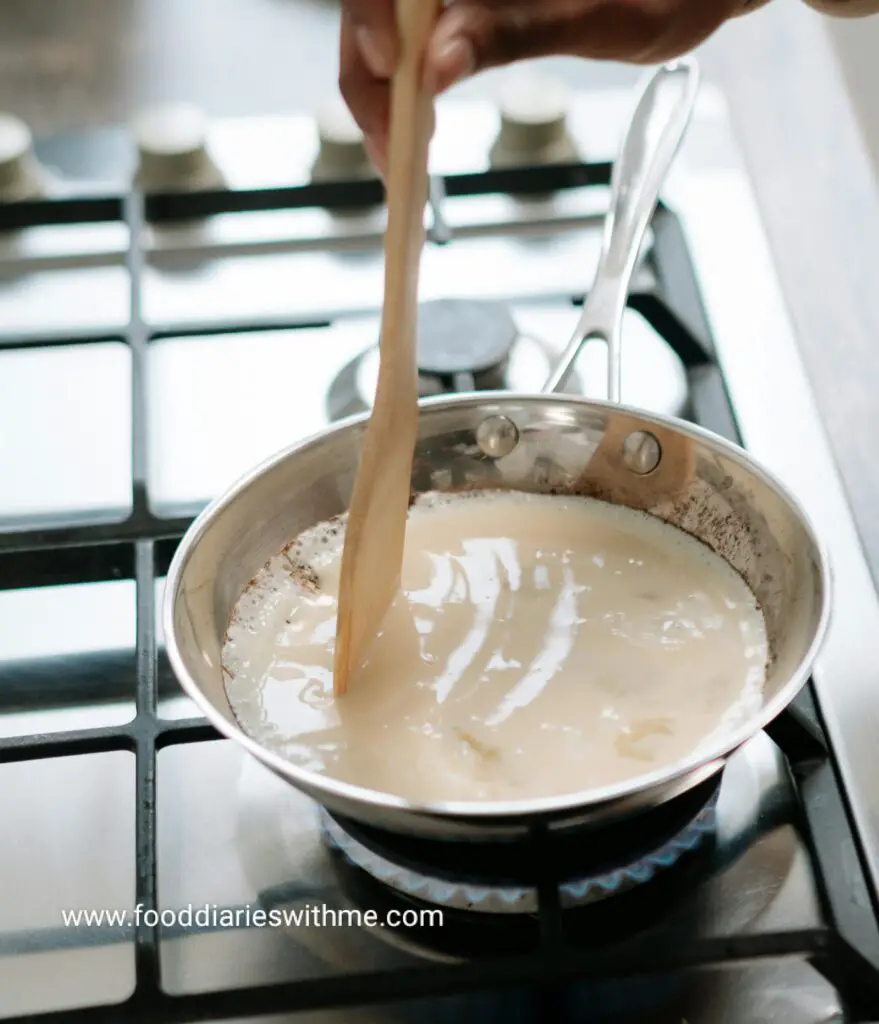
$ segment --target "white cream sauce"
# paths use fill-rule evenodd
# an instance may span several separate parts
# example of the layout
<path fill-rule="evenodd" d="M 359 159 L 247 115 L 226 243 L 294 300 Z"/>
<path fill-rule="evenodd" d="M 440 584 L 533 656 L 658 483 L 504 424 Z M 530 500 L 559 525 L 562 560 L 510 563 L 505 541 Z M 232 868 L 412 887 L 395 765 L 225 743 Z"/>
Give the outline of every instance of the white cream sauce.
<path fill-rule="evenodd" d="M 678 762 L 757 711 L 761 705 L 768 650 L 763 618 L 752 592 L 730 566 L 693 538 L 647 515 L 589 499 L 485 492 L 452 498 L 433 495 L 413 506 L 409 518 L 401 590 L 363 669 L 338 703 L 332 696 L 332 657 L 344 520 L 315 527 L 267 565 L 236 605 L 224 650 L 224 672 L 230 704 L 243 729 L 257 741 L 306 768 L 417 802 L 519 799 L 551 796 L 617 783 Z M 320 586 L 312 588 L 301 564 L 313 571 Z"/>

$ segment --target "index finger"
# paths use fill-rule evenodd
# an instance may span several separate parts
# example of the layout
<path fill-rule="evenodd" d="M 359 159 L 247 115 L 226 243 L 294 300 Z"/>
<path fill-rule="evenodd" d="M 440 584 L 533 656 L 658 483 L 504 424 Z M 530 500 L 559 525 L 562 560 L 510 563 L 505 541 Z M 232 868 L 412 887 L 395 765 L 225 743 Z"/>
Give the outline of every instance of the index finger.
<path fill-rule="evenodd" d="M 343 0 L 342 7 L 343 16 L 353 28 L 358 47 L 370 71 L 378 78 L 389 78 L 393 73 L 398 54 L 398 39 L 396 25 L 395 0 Z"/>
<path fill-rule="evenodd" d="M 390 101 L 390 85 L 388 80 L 374 75 L 368 66 L 356 41 L 354 28 L 346 14 L 343 14 L 340 36 L 340 68 L 339 85 L 341 94 L 355 120 L 363 133 L 368 155 L 378 171 L 383 174 Z"/>

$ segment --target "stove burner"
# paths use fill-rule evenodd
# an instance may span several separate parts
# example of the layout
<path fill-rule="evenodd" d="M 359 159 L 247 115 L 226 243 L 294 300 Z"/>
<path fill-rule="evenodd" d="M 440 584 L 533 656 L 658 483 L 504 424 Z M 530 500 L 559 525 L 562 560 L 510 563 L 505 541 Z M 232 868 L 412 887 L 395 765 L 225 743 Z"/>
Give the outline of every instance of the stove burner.
<path fill-rule="evenodd" d="M 529 393 L 540 389 L 551 373 L 557 357 L 536 338 L 521 332 L 509 309 L 502 302 L 444 299 L 424 303 L 419 307 L 417 349 L 419 394 L 421 398 L 463 392 L 506 390 Z M 331 422 L 370 410 L 376 389 L 379 361 L 378 345 L 364 351 L 344 366 L 332 382 L 327 397 L 327 414 Z M 574 376 L 568 390 L 576 391 L 579 377 Z"/>
<path fill-rule="evenodd" d="M 417 349 L 418 364 L 420 373 L 456 379 L 455 391 L 475 390 L 474 377 L 506 363 L 518 335 L 517 325 L 507 308 L 500 303 L 459 300 L 440 300 L 422 304 L 419 311 Z"/>
<path fill-rule="evenodd" d="M 373 911 L 381 922 L 394 913 L 398 923 L 394 928 L 366 926 L 377 939 L 410 955 L 446 963 L 457 963 L 509 955 L 523 955 L 536 951 L 543 943 L 541 916 L 522 907 L 507 913 L 479 913 L 478 908 L 436 904 L 403 892 L 373 877 L 354 863 L 335 846 L 330 849 L 345 908 Z M 637 942 L 639 935 L 649 942 L 650 930 L 674 913 L 703 878 L 711 859 L 689 852 L 661 873 L 648 885 L 633 887 L 610 898 L 564 908 L 561 925 L 564 944 L 573 949 L 603 949 L 620 942 Z M 700 910 L 683 913 L 678 920 L 684 931 L 698 930 Z M 441 928 L 428 924 L 438 912 L 441 916 Z M 649 996 L 652 1005 L 662 993 L 654 989 Z M 620 1015 L 611 1015 L 610 1020 L 619 1021 Z"/>
<path fill-rule="evenodd" d="M 496 914 L 534 914 L 538 908 L 533 852 L 522 842 L 455 842 L 394 836 L 347 821 L 343 823 L 326 812 L 321 812 L 325 843 L 345 856 L 349 862 L 399 894 L 445 908 Z M 703 786 L 665 806 L 619 824 L 591 828 L 547 839 L 544 855 L 551 856 L 559 874 L 561 904 L 565 909 L 588 906 L 645 884 L 695 850 L 714 835 L 719 780 L 715 778 L 707 788 Z"/>
<path fill-rule="evenodd" d="M 586 950 L 643 935 L 645 942 L 659 941 L 651 928 L 666 921 L 672 938 L 683 933 L 735 935 L 745 932 L 772 905 L 789 878 L 799 848 L 792 830 L 778 827 L 789 822 L 791 809 L 782 754 L 762 732 L 729 761 L 716 797 L 711 785 L 661 807 L 659 820 L 651 813 L 622 823 L 622 831 L 594 828 L 591 841 L 581 829 L 568 836 L 546 836 L 529 845 L 510 842 L 499 852 L 498 844 L 425 841 L 415 841 L 377 830 L 355 838 L 348 822 L 331 819 L 301 792 L 267 772 L 256 760 L 242 756 L 235 838 L 241 868 L 262 909 L 322 904 L 332 909 L 370 911 L 382 922 L 387 912 L 415 910 L 442 914 L 442 928 L 428 925 L 436 916 L 410 916 L 399 927 L 327 928 L 289 927 L 290 940 L 343 971 L 375 967 L 375 940 L 421 958 L 450 963 L 533 951 L 541 944 L 541 915 L 527 911 L 541 863 L 554 867 L 561 882 L 562 926 L 566 943 Z M 394 881 L 401 871 L 413 873 L 426 889 L 415 896 Z M 472 889 L 490 889 L 482 901 L 471 900 Z M 383 880 L 375 867 L 375 859 L 387 862 Z M 349 851 L 328 835 L 328 824 Z M 771 884 L 754 884 L 754 878 L 771 879 Z M 526 890 L 510 899 L 507 889 Z M 354 862 L 355 852 L 369 870 Z"/>
<path fill-rule="evenodd" d="M 369 850 L 350 836 L 326 814 L 323 822 L 327 841 L 347 857 L 349 861 L 375 879 L 406 895 L 415 897 L 426 903 L 447 908 L 489 913 L 534 914 L 537 910 L 537 893 L 534 887 L 475 886 L 463 883 L 458 884 L 400 867 Z M 564 883 L 560 888 L 560 902 L 564 909 L 581 907 L 627 891 L 650 881 L 660 872 L 675 865 L 684 854 L 695 851 L 715 830 L 716 808 L 713 800 L 678 836 L 659 847 L 655 852 L 617 869 L 601 874 Z"/>

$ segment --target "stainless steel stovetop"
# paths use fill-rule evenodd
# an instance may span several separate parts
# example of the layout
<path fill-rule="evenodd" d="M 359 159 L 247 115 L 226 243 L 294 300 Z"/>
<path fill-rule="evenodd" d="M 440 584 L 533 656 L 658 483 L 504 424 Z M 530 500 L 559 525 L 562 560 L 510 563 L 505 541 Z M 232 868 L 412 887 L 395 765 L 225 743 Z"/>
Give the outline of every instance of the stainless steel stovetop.
<path fill-rule="evenodd" d="M 835 619 L 811 685 L 795 712 L 737 756 L 719 794 L 716 841 L 702 875 L 653 929 L 619 954 L 608 944 L 576 963 L 555 948 L 544 961 L 456 964 L 455 932 L 326 925 L 328 912 L 357 904 L 321 839 L 317 808 L 211 733 L 178 690 L 163 659 L 155 612 L 172 547 L 198 509 L 257 461 L 370 400 L 382 273 L 380 189 L 363 173 L 358 147 L 336 111 L 325 115 L 323 150 L 311 116 L 209 124 L 205 152 L 194 112 L 143 124 L 147 201 L 124 184 L 135 160 L 124 133 L 38 143 L 39 168 L 21 163 L 22 136 L 0 131 L 0 187 L 35 194 L 23 204 L 0 203 L 0 790 L 0 1014 L 15 1019 L 98 1006 L 57 1020 L 118 1020 L 116 1003 L 156 1020 L 242 1020 L 303 1007 L 296 1021 L 629 1020 L 693 1024 L 798 1023 L 879 1019 L 879 931 L 872 902 L 879 882 L 879 793 L 869 764 L 879 721 L 879 605 L 806 380 L 757 211 L 720 96 L 705 88 L 637 276 L 624 339 L 624 400 L 690 418 L 739 440 L 799 495 L 828 545 L 834 569 Z M 498 111 L 491 103 L 442 103 L 433 155 L 435 186 L 423 279 L 424 300 L 498 300 L 509 306 L 518 333 L 502 384 L 536 391 L 570 333 L 596 265 L 608 170 L 633 100 L 629 93 L 558 94 L 552 82 L 523 91 L 544 98 L 543 124 L 524 134 L 542 153 L 510 154 L 509 140 L 522 137 L 522 83 L 513 81 L 506 135 L 498 148 Z M 589 349 L 577 369 L 576 388 L 601 397 L 603 353 Z M 203 922 L 150 925 L 150 908 L 203 910 Z M 70 923 L 71 911 L 121 911 L 116 923 Z M 287 926 L 255 926 L 256 911 L 288 910 Z M 698 963 L 707 968 L 670 982 L 665 973 Z M 640 970 L 643 980 L 608 980 Z"/>

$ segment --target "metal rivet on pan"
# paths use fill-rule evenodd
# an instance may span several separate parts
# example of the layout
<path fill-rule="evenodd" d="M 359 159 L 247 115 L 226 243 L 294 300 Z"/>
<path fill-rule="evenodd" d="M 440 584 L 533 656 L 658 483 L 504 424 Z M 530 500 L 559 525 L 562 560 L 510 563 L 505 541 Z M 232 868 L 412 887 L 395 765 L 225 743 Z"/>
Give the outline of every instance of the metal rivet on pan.
<path fill-rule="evenodd" d="M 622 448 L 623 461 L 629 470 L 638 475 L 646 475 L 654 471 L 660 463 L 662 455 L 661 447 L 656 437 L 645 431 L 635 431 L 626 438 Z"/>
<path fill-rule="evenodd" d="M 519 441 L 519 431 L 515 424 L 506 417 L 498 415 L 489 417 L 480 424 L 476 431 L 476 441 L 483 454 L 494 459 L 504 458 L 513 452 Z"/>

